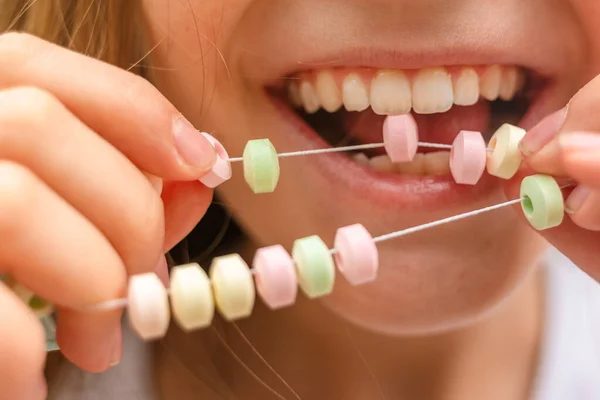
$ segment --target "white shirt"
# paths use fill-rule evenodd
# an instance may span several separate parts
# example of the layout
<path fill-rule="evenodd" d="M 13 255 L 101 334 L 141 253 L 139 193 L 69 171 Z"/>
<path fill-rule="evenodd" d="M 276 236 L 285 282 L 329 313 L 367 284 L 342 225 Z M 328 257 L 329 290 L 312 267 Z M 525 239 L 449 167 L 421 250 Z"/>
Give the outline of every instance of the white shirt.
<path fill-rule="evenodd" d="M 553 250 L 548 257 L 547 267 L 547 291 L 545 336 L 532 400 L 600 400 L 600 285 L 570 262 L 565 256 Z"/>
<path fill-rule="evenodd" d="M 555 251 L 551 251 L 546 265 L 547 271 L 546 327 L 537 378 L 531 400 L 600 400 L 600 285 L 572 264 L 567 258 Z M 66 368 L 58 374 L 58 382 L 54 382 L 51 399 L 70 400 L 154 400 L 156 396 L 152 392 L 152 379 L 148 345 L 140 342 L 126 330 L 123 359 L 119 366 L 99 376 L 84 373 L 72 367 Z"/>

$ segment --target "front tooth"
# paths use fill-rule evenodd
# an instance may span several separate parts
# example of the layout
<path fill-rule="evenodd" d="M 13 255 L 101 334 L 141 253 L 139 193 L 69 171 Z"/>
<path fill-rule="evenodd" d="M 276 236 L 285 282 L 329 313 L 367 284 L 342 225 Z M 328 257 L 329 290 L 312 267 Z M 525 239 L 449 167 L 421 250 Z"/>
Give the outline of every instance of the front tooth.
<path fill-rule="evenodd" d="M 353 160 L 359 164 L 364 166 L 368 166 L 369 164 L 369 158 L 363 153 L 357 153 L 352 156 Z"/>
<path fill-rule="evenodd" d="M 421 70 L 416 76 L 413 82 L 413 88 L 412 92 L 413 102 L 412 107 L 415 112 L 421 114 L 443 113 L 451 109 L 454 100 L 451 76 L 444 68 L 430 68 Z"/>
<path fill-rule="evenodd" d="M 394 165 L 391 161 L 388 155 L 380 155 L 374 157 L 369 160 L 369 164 L 370 168 L 376 171 L 381 172 L 393 172 L 395 169 Z"/>
<path fill-rule="evenodd" d="M 479 100 L 479 78 L 477 72 L 471 68 L 467 68 L 462 70 L 454 85 L 454 104 L 462 106 L 467 106 L 474 105 Z"/>
<path fill-rule="evenodd" d="M 500 86 L 499 91 L 499 97 L 505 101 L 509 101 L 513 99 L 517 91 L 518 80 L 519 80 L 517 68 L 511 67 L 504 69 L 504 73 L 502 77 Z"/>
<path fill-rule="evenodd" d="M 500 87 L 502 74 L 502 69 L 499 65 L 495 65 L 486 69 L 481 78 L 480 83 L 480 93 L 485 99 L 489 101 L 493 101 L 497 99 L 499 94 Z"/>
<path fill-rule="evenodd" d="M 322 105 L 325 110 L 332 113 L 338 110 L 342 104 L 342 99 L 337 85 L 334 79 L 333 74 L 329 71 L 322 71 L 318 73 L 316 80 L 316 89 Z"/>
<path fill-rule="evenodd" d="M 424 154 L 423 159 L 423 169 L 425 175 L 436 176 L 440 176 L 448 174 L 450 170 L 449 167 L 450 151 L 439 151 L 437 152 L 432 152 Z"/>
<path fill-rule="evenodd" d="M 320 108 L 320 104 L 318 95 L 311 83 L 307 81 L 303 81 L 300 86 L 300 96 L 302 100 L 305 110 L 307 113 L 311 114 L 315 112 Z"/>
<path fill-rule="evenodd" d="M 423 175 L 424 169 L 424 154 L 420 153 L 417 153 L 411 162 L 407 162 L 394 164 L 395 166 L 395 171 L 399 173 L 410 175 Z"/>
<path fill-rule="evenodd" d="M 347 75 L 343 82 L 343 103 L 347 111 L 365 111 L 369 106 L 369 102 L 368 93 L 364 83 L 358 74 L 352 73 Z"/>
<path fill-rule="evenodd" d="M 401 72 L 391 71 L 380 71 L 373 79 L 371 83 L 371 88 L 370 97 L 371 107 L 374 113 L 380 115 L 395 115 L 406 114 L 410 112 L 412 103 L 411 96 L 411 90 L 409 81 L 405 75 Z"/>

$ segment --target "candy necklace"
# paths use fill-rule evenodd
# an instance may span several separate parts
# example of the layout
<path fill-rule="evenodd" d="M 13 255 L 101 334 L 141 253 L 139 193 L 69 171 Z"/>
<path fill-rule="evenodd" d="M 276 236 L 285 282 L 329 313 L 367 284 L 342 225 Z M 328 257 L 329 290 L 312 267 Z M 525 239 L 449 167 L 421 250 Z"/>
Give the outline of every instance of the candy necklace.
<path fill-rule="evenodd" d="M 205 328 L 211 325 L 216 309 L 227 322 L 249 317 L 252 312 L 257 294 L 270 309 L 278 309 L 295 304 L 298 286 L 307 298 L 315 299 L 332 293 L 336 277 L 336 267 L 344 279 L 352 285 L 366 284 L 376 279 L 379 266 L 378 243 L 520 203 L 525 216 L 534 229 L 541 230 L 561 225 L 564 214 L 564 201 L 561 188 L 553 177 L 545 175 L 533 175 L 522 179 L 519 198 L 401 230 L 374 237 L 359 223 L 337 229 L 332 249 L 328 247 L 321 238 L 315 235 L 296 240 L 290 254 L 280 244 L 257 249 L 251 269 L 239 254 L 232 254 L 214 258 L 208 272 L 195 263 L 172 267 L 168 290 L 154 273 L 134 275 L 129 280 L 127 297 L 102 303 L 86 310 L 93 312 L 126 307 L 132 329 L 142 340 L 157 340 L 165 335 L 172 317 L 181 328 L 187 331 Z M 269 139 L 252 140 L 247 143 L 242 157 L 230 158 L 222 145 L 211 136 L 205 134 L 217 151 L 217 160 L 211 172 L 200 180 L 207 186 L 213 188 L 231 178 L 231 163 L 242 162 L 245 180 L 255 194 L 275 191 L 280 175 L 279 158 L 384 147 L 392 163 L 412 161 L 419 147 L 450 149 L 450 172 L 458 184 L 475 185 L 486 170 L 491 175 L 504 179 L 511 179 L 520 167 L 522 160 L 518 145 L 525 134 L 523 129 L 507 124 L 502 125 L 494 134 L 487 146 L 480 132 L 461 131 L 451 145 L 420 142 L 415 122 L 410 115 L 388 116 L 383 127 L 383 143 L 378 143 L 284 153 L 277 153 Z M 8 280 L 8 284 L 47 324 L 52 310 L 51 306 L 15 282 Z M 55 343 L 49 343 L 49 350 L 56 349 Z"/>

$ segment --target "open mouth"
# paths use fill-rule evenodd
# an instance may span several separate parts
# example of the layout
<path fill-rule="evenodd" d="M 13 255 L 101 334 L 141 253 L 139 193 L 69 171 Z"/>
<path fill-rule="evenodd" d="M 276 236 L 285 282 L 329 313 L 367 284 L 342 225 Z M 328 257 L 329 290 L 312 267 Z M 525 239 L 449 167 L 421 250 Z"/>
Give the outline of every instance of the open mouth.
<path fill-rule="evenodd" d="M 383 124 L 388 115 L 411 114 L 417 124 L 420 142 L 450 145 L 461 130 L 480 131 L 487 143 L 503 122 L 518 125 L 548 83 L 530 70 L 514 66 L 491 65 L 487 66 L 435 67 L 416 70 L 396 70 L 369 68 L 333 68 L 304 71 L 292 75 L 278 97 L 283 98 L 305 137 L 309 139 L 312 145 L 333 147 L 383 143 Z M 382 148 L 329 154 L 316 161 L 332 179 L 364 193 L 378 192 L 377 199 L 414 206 L 415 202 L 431 204 L 426 197 L 433 198 L 439 204 L 440 196 L 463 202 L 465 193 L 472 201 L 474 194 L 489 193 L 490 188 L 498 187 L 498 179 L 485 174 L 476 186 L 457 185 L 453 180 L 449 168 L 450 150 L 421 146 L 411 162 L 393 163 Z"/>
<path fill-rule="evenodd" d="M 289 103 L 309 126 L 331 146 L 348 146 L 382 142 L 382 128 L 386 116 L 411 113 L 417 123 L 420 141 L 439 144 L 450 144 L 461 130 L 481 131 L 487 142 L 498 127 L 504 123 L 518 124 L 526 112 L 535 93 L 535 88 L 541 86 L 529 71 L 515 67 L 494 66 L 487 67 L 428 68 L 416 71 L 405 71 L 366 69 L 341 69 L 311 71 L 298 74 L 287 86 Z M 381 173 L 395 173 L 418 177 L 449 176 L 449 151 L 428 147 L 421 147 L 411 163 L 392 163 L 383 148 L 346 153 L 357 163 Z"/>

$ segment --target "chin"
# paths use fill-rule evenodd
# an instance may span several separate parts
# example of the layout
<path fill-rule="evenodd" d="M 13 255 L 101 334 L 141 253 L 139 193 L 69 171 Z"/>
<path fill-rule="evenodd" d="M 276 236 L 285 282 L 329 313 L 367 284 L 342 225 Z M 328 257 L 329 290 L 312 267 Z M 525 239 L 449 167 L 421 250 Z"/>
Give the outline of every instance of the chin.
<path fill-rule="evenodd" d="M 380 334 L 396 336 L 417 336 L 441 334 L 462 329 L 476 324 L 499 311 L 528 279 L 533 276 L 548 245 L 529 228 L 514 221 L 507 225 L 496 219 L 478 223 L 496 224 L 496 228 L 474 230 L 475 226 L 446 227 L 428 237 L 424 234 L 420 243 L 417 239 L 407 243 L 390 244 L 381 249 L 382 263 L 378 280 L 360 287 L 348 285 L 340 275 L 334 293 L 322 299 L 323 305 L 341 318 L 362 329 Z M 456 240 L 440 240 L 456 234 Z"/>

